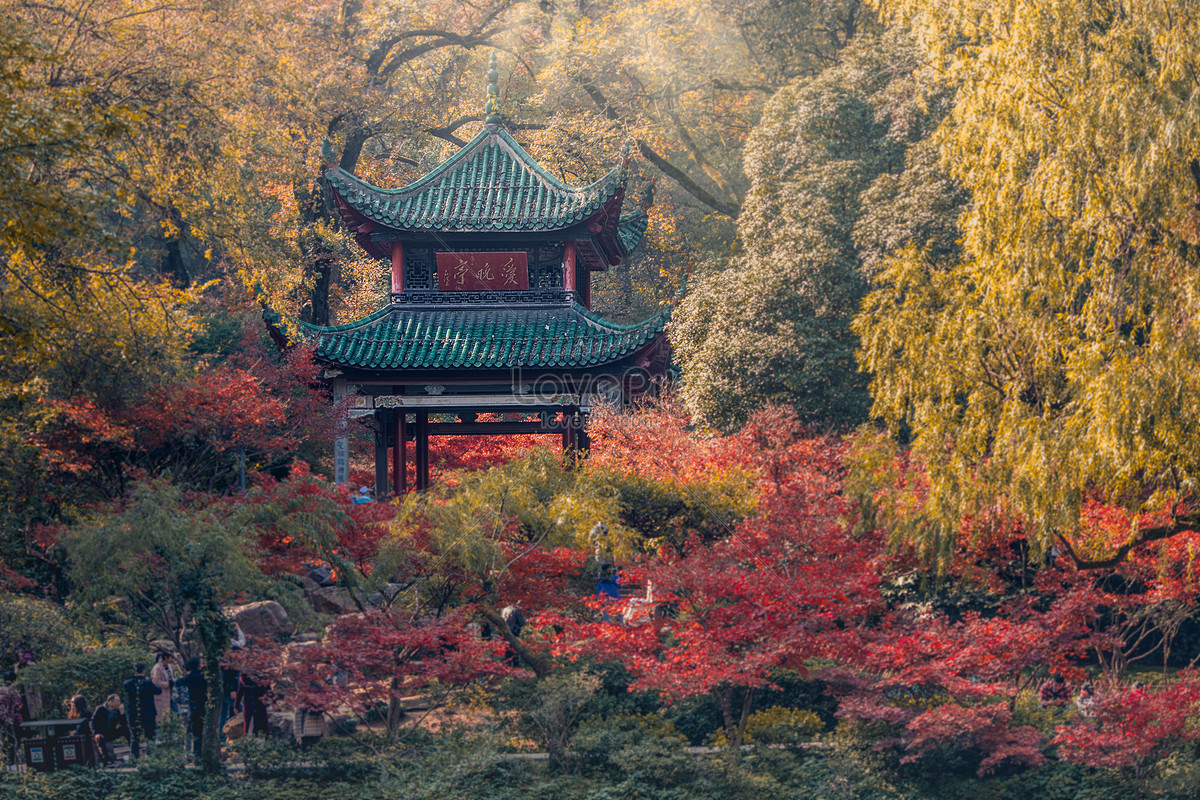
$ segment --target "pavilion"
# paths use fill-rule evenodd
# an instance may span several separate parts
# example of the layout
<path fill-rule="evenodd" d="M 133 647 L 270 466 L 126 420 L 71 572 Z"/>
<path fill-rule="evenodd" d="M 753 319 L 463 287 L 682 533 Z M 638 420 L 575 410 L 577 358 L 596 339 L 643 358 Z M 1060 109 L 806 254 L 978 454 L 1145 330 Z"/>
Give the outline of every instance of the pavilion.
<path fill-rule="evenodd" d="M 496 63 L 492 56 L 484 126 L 474 138 L 429 173 L 401 188 L 377 187 L 336 166 L 328 147 L 325 177 L 343 221 L 366 253 L 391 264 L 391 292 L 388 304 L 362 319 L 332 327 L 296 323 L 297 335 L 312 343 L 336 402 L 349 397 L 350 415 L 370 424 L 375 433 L 376 496 L 407 491 L 406 441 L 415 440 L 416 489 L 429 485 L 429 437 L 443 435 L 561 433 L 563 447 L 574 452 L 587 445 L 583 427 L 589 410 L 599 402 L 625 403 L 653 389 L 669 367 L 670 353 L 665 333 L 670 307 L 639 324 L 617 324 L 591 312 L 591 273 L 619 264 L 636 249 L 647 227 L 651 188 L 636 208 L 623 210 L 630 175 L 628 149 L 617 166 L 589 186 L 568 186 L 539 165 L 508 132 L 499 113 Z M 343 435 L 335 441 L 335 482 L 348 482 L 349 439 Z M 485 411 L 511 416 L 511 421 L 477 421 Z"/>

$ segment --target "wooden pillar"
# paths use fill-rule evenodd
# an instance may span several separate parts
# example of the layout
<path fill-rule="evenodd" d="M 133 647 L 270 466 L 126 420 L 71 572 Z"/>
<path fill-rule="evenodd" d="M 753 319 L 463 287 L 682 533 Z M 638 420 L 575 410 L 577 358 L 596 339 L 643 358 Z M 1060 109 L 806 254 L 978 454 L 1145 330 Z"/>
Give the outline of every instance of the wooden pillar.
<path fill-rule="evenodd" d="M 576 243 L 572 241 L 565 243 L 564 258 L 564 267 L 563 285 L 565 290 L 573 292 L 576 288 Z"/>
<path fill-rule="evenodd" d="M 377 499 L 381 499 L 388 493 L 388 465 L 387 426 L 390 421 L 390 416 L 386 410 L 377 411 L 377 425 L 375 431 L 375 484 L 374 495 Z"/>
<path fill-rule="evenodd" d="M 562 440 L 564 453 L 569 456 L 572 462 L 576 460 L 579 448 L 578 414 L 578 408 L 572 406 L 563 408 L 563 420 L 564 426 Z"/>
<path fill-rule="evenodd" d="M 578 419 L 578 425 L 574 439 L 574 445 L 576 453 L 590 450 L 590 441 L 587 435 L 586 428 L 586 424 L 587 414 L 580 412 Z"/>
<path fill-rule="evenodd" d="M 404 266 L 404 248 L 402 242 L 393 242 L 391 248 L 391 293 L 402 293 L 404 290 L 403 278 Z"/>
<path fill-rule="evenodd" d="M 415 417 L 416 423 L 415 440 L 416 488 L 419 491 L 429 488 L 429 458 L 428 411 L 421 410 L 416 412 Z"/>
<path fill-rule="evenodd" d="M 394 410 L 393 426 L 392 474 L 393 480 L 393 491 L 396 496 L 401 497 L 406 493 L 407 489 L 406 471 L 407 467 L 406 450 L 407 429 L 406 420 L 406 414 L 402 409 Z"/>

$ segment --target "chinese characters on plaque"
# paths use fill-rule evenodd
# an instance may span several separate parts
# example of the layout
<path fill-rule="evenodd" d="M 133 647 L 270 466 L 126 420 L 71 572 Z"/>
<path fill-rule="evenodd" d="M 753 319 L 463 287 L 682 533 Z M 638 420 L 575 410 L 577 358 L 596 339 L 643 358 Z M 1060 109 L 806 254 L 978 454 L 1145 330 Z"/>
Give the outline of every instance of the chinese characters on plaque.
<path fill-rule="evenodd" d="M 438 287 L 440 291 L 527 290 L 529 286 L 527 251 L 512 252 L 466 252 L 460 253 L 438 252 L 436 256 Z"/>

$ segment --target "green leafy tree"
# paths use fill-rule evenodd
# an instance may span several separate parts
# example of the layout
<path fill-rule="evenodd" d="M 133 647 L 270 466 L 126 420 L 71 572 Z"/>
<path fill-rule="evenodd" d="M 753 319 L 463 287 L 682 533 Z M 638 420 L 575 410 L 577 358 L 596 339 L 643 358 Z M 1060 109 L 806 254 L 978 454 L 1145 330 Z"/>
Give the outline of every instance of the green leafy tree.
<path fill-rule="evenodd" d="M 792 404 L 805 420 L 842 425 L 863 420 L 869 405 L 865 378 L 857 373 L 855 354 L 859 342 L 849 327 L 867 287 L 864 258 L 876 258 L 881 239 L 913 237 L 918 231 L 887 229 L 884 210 L 895 205 L 895 195 L 910 187 L 903 179 L 909 147 L 924 138 L 943 109 L 943 91 L 938 83 L 924 83 L 918 73 L 919 53 L 903 36 L 863 37 L 841 55 L 843 60 L 814 77 L 794 81 L 772 98 L 746 149 L 746 166 L 752 185 L 737 225 L 745 250 L 725 268 L 704 272 L 676 315 L 671 332 L 686 378 L 683 395 L 690 410 L 699 418 L 724 429 L 738 426 L 755 407 L 770 403 Z"/>
<path fill-rule="evenodd" d="M 972 197 L 961 223 L 961 252 L 952 255 L 910 246 L 887 260 L 856 324 L 863 340 L 863 364 L 873 375 L 874 412 L 896 429 L 910 428 L 914 452 L 928 471 L 929 484 L 911 527 L 931 554 L 945 556 L 963 515 L 997 507 L 1025 518 L 1036 547 L 1062 546 L 1084 566 L 1111 566 L 1139 545 L 1198 527 L 1196 483 L 1200 462 L 1197 301 L 1200 291 L 1200 129 L 1195 97 L 1200 51 L 1200 10 L 1189 4 L 1154 0 L 1145 3 L 1035 2 L 1001 5 L 953 1 L 936 4 L 901 2 L 886 4 L 898 22 L 911 24 L 928 57 L 958 89 L 953 110 L 935 135 L 943 165 Z M 1131 515 L 1126 539 L 1090 541 L 1080 534 L 1080 510 L 1093 498 L 1119 506 Z"/>
<path fill-rule="evenodd" d="M 207 769 L 219 769 L 220 663 L 229 647 L 230 629 L 222 608 L 244 592 L 270 593 L 272 588 L 253 560 L 254 529 L 246 524 L 245 509 L 199 497 L 189 497 L 165 481 L 139 483 L 128 499 L 109 513 L 98 515 L 64 535 L 73 588 L 71 600 L 95 618 L 104 629 L 139 639 L 171 638 L 182 653 L 202 653 L 210 692 L 205 718 L 202 759 Z"/>

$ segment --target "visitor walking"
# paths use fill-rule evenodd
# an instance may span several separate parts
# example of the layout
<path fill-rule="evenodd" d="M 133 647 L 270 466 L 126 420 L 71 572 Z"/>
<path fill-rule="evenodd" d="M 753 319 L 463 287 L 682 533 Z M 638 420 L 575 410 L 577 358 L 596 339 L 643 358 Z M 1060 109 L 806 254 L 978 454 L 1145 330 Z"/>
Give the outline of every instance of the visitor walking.
<path fill-rule="evenodd" d="M 205 708 L 208 688 L 207 681 L 202 672 L 200 658 L 190 658 L 185 665 L 187 671 L 183 677 L 176 681 L 176 685 L 184 688 L 187 698 L 188 724 L 188 730 L 192 738 L 192 749 L 194 754 L 199 755 L 203 736 Z"/>
<path fill-rule="evenodd" d="M 123 683 L 130 738 L 131 758 L 136 759 L 140 754 L 140 739 L 145 736 L 147 748 L 153 744 L 156 736 L 156 713 L 155 696 L 163 694 L 162 690 L 146 677 L 146 667 L 139 663 L 134 666 L 134 675 Z"/>
<path fill-rule="evenodd" d="M 244 718 L 243 729 L 245 734 L 259 733 L 266 735 L 268 728 L 267 709 L 265 699 L 269 689 L 259 683 L 249 674 L 241 671 L 239 680 L 235 706 L 241 710 Z"/>

